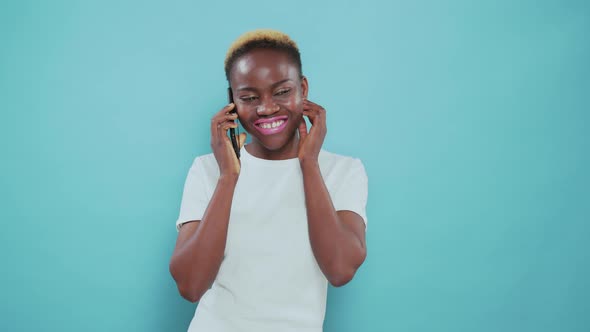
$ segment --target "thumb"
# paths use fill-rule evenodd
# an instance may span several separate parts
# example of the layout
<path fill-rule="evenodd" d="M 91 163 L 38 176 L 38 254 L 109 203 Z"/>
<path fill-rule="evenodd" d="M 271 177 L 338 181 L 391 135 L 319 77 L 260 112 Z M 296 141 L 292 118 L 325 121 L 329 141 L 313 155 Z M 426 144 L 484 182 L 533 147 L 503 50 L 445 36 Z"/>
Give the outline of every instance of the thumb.
<path fill-rule="evenodd" d="M 238 139 L 239 148 L 241 149 L 245 143 L 247 135 L 245 132 L 239 134 Z"/>

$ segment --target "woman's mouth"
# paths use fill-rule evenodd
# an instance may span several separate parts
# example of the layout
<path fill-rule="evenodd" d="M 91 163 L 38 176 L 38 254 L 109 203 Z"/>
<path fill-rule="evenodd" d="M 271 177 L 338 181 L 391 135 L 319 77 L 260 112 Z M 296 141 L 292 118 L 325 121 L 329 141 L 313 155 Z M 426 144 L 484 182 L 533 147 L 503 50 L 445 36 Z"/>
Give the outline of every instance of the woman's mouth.
<path fill-rule="evenodd" d="M 288 121 L 288 116 L 278 116 L 270 118 L 260 119 L 254 122 L 254 126 L 261 134 L 266 135 L 270 135 L 275 134 L 281 132 L 285 128 Z"/>

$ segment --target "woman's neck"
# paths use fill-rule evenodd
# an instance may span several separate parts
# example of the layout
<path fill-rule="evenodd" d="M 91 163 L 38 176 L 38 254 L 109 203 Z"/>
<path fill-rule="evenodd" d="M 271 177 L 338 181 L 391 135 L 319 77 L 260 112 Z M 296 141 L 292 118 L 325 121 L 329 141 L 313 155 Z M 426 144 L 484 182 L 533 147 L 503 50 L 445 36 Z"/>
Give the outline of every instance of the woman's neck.
<path fill-rule="evenodd" d="M 287 142 L 284 146 L 279 149 L 275 150 L 270 150 L 265 147 L 257 140 L 253 139 L 251 143 L 246 145 L 245 147 L 248 153 L 255 157 L 262 159 L 273 160 L 281 160 L 297 158 L 298 154 L 298 149 L 299 137 L 297 133 L 296 133 L 291 140 Z"/>

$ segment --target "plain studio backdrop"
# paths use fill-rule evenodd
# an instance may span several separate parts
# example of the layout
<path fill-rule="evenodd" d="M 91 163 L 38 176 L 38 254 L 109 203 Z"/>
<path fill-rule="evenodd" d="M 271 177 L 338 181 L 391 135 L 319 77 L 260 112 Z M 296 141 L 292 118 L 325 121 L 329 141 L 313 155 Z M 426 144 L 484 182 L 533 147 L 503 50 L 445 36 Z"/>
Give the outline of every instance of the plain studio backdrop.
<path fill-rule="evenodd" d="M 0 5 L 0 177 L 0 331 L 185 331 L 197 305 L 181 299 L 167 268 L 177 234 L 175 228 L 185 178 L 194 156 L 209 153 L 209 124 L 211 116 L 227 103 L 223 61 L 228 46 L 240 33 L 257 28 L 275 28 L 290 34 L 301 47 L 304 72 L 310 80 L 310 99 L 327 108 L 328 132 L 324 149 L 363 159 L 369 178 L 368 225 L 368 258 L 350 285 L 329 291 L 325 331 L 590 331 L 590 139 L 589 135 L 590 55 L 590 4 L 586 1 L 262 1 L 3 1 Z"/>

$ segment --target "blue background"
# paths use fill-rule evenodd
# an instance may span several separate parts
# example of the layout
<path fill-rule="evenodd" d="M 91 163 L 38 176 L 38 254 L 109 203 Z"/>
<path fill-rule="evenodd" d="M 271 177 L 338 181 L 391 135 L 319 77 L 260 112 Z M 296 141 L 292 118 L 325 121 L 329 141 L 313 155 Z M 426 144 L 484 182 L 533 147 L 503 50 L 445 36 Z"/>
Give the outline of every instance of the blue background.
<path fill-rule="evenodd" d="M 329 132 L 324 147 L 330 151 L 362 158 L 369 176 L 368 231 L 369 256 L 350 285 L 329 291 L 325 331 L 590 331 L 590 160 L 589 117 L 590 73 L 590 4 L 586 1 L 451 1 L 303 1 L 289 2 L 167 1 L 3 1 L 0 5 L 0 145 L 1 149 L 0 322 L 1 331 L 185 331 L 196 306 L 180 298 L 167 268 L 176 238 L 175 226 L 184 180 L 194 156 L 209 152 L 208 124 L 211 116 L 226 103 L 223 57 L 229 44 L 243 31 L 270 26 L 290 34 L 299 44 L 310 85 L 310 99 L 327 108 Z"/>

